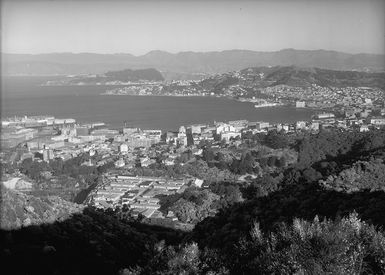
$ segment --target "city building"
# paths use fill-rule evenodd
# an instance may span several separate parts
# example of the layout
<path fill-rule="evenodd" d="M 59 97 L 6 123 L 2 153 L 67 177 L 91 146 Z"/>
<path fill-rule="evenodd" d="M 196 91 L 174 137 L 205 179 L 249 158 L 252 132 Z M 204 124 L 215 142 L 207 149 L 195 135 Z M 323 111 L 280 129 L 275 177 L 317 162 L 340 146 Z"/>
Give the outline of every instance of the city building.
<path fill-rule="evenodd" d="M 130 135 L 136 133 L 140 132 L 139 131 L 139 129 L 137 128 L 123 128 L 123 134 L 126 135 Z"/>
<path fill-rule="evenodd" d="M 114 136 L 119 134 L 119 132 L 118 130 L 104 129 L 96 129 L 92 131 L 91 135 L 94 136 L 105 136 L 106 138 L 110 138 L 114 137 Z"/>
<path fill-rule="evenodd" d="M 226 142 L 230 141 L 231 138 L 235 138 L 239 137 L 239 138 L 241 137 L 241 133 L 239 132 L 222 132 L 221 135 L 221 140 L 225 140 Z"/>

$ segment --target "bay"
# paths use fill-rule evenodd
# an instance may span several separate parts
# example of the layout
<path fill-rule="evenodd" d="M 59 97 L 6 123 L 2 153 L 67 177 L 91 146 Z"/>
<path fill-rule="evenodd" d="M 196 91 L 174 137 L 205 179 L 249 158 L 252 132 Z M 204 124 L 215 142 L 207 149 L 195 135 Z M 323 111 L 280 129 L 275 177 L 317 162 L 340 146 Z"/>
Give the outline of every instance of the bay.
<path fill-rule="evenodd" d="M 309 120 L 314 111 L 310 109 L 297 109 L 293 107 L 276 107 L 254 108 L 254 103 L 240 102 L 225 98 L 203 97 L 177 97 L 151 96 L 99 95 L 108 89 L 118 87 L 98 86 L 43 86 L 39 84 L 56 77 L 2 77 L 1 94 L 1 117 L 32 115 L 53 115 L 59 118 L 73 118 L 82 123 L 102 121 L 108 124 L 112 128 L 118 128 L 123 126 L 125 121 L 129 126 L 145 129 L 178 130 L 179 126 L 200 123 L 211 123 L 215 121 L 225 121 L 243 119 L 251 121 L 266 121 L 272 123 L 293 122 L 301 120 Z"/>

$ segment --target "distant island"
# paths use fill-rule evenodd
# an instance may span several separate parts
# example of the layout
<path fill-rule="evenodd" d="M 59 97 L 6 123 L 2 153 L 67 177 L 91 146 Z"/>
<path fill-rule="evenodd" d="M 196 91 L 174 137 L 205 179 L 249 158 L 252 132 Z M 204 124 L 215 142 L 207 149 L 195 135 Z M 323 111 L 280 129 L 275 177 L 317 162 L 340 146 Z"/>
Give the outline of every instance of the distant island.
<path fill-rule="evenodd" d="M 103 85 L 121 85 L 135 83 L 164 81 L 162 74 L 158 70 L 151 68 L 146 69 L 140 69 L 138 70 L 126 69 L 118 71 L 109 71 L 103 74 L 91 75 L 86 75 L 70 76 L 60 79 L 47 81 L 44 85 L 50 86 L 51 85 Z"/>

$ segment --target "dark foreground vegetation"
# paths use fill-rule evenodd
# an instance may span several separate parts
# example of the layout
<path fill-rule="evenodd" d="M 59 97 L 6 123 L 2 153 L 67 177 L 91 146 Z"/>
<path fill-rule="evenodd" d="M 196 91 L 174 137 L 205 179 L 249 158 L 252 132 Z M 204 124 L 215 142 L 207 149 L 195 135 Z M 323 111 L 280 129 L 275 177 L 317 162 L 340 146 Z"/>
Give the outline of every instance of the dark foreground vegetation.
<path fill-rule="evenodd" d="M 235 186 L 233 182 L 221 183 L 215 182 L 207 190 L 190 190 L 176 198 L 165 199 L 163 207 L 171 207 L 183 217 L 194 220 L 196 225 L 192 233 L 147 225 L 132 217 L 127 209 L 105 212 L 87 208 L 65 220 L 1 232 L 1 257 L 4 268 L 9 267 L 13 274 L 238 274 L 385 274 L 385 131 L 379 130 L 365 133 L 353 132 L 327 131 L 314 135 L 303 134 L 300 138 L 281 144 L 298 152 L 298 161 L 294 164 L 279 167 L 275 172 L 253 180 L 247 185 Z M 192 205 L 193 212 L 183 212 L 186 204 Z M 207 152 L 204 158 L 212 161 L 216 158 Z M 225 165 L 218 165 L 217 169 L 235 169 Z M 250 162 L 257 156 L 249 154 Z M 274 145 L 275 139 L 267 141 Z M 175 204 L 174 200 L 185 203 Z"/>

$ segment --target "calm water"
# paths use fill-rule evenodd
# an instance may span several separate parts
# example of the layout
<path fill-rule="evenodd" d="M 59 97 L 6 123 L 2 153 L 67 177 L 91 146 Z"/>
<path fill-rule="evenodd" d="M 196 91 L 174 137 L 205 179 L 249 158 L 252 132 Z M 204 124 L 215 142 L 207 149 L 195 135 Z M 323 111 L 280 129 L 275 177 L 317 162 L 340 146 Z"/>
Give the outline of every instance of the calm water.
<path fill-rule="evenodd" d="M 125 120 L 131 126 L 145 129 L 156 128 L 164 130 L 175 130 L 181 125 L 186 125 L 197 123 L 243 119 L 251 121 L 267 121 L 272 123 L 281 122 L 291 122 L 299 120 L 309 120 L 313 111 L 304 109 L 300 110 L 290 107 L 254 108 L 253 104 L 240 102 L 224 98 L 192 97 L 109 96 L 99 94 L 110 88 L 99 86 L 77 86 L 43 87 L 38 85 L 48 79 L 41 77 L 7 77 L 2 80 L 1 117 L 20 115 L 33 115 L 46 114 L 61 118 L 74 118 L 80 122 L 91 122 L 102 121 L 113 127 L 122 127 Z"/>

